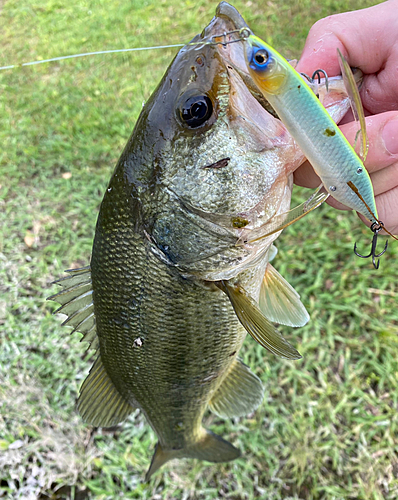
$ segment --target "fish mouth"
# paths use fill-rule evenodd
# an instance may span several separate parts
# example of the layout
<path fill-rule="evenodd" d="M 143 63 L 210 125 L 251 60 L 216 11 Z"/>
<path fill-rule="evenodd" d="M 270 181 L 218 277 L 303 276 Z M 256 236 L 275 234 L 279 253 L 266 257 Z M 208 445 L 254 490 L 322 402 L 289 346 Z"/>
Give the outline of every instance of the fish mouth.
<path fill-rule="evenodd" d="M 218 50 L 221 56 L 226 62 L 231 70 L 233 69 L 239 76 L 250 93 L 267 112 L 278 118 L 278 116 L 255 83 L 248 71 L 245 55 L 245 43 L 239 32 L 243 29 L 251 30 L 239 12 L 231 5 L 224 1 L 218 4 L 215 17 L 203 31 L 201 35 L 206 38 L 210 38 L 218 42 Z"/>

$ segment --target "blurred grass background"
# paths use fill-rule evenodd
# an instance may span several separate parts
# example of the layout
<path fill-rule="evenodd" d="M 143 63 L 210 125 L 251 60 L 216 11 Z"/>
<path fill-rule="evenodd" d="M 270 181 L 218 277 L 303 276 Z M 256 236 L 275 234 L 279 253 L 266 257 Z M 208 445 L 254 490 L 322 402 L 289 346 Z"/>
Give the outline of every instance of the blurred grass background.
<path fill-rule="evenodd" d="M 297 330 L 285 328 L 284 333 L 304 356 L 299 362 L 287 362 L 274 357 L 247 338 L 241 355 L 266 385 L 265 401 L 256 413 L 246 418 L 224 421 L 209 413 L 204 424 L 242 449 L 242 458 L 229 464 L 211 464 L 190 460 L 170 462 L 149 484 L 142 483 L 156 440 L 139 411 L 124 424 L 111 430 L 97 430 L 83 424 L 75 410 L 75 398 L 91 364 L 77 333 L 71 337 L 51 313 L 57 306 L 44 300 L 52 293 L 51 282 L 67 268 L 88 264 L 98 209 L 113 168 L 130 134 L 143 102 L 150 96 L 176 51 L 165 50 L 91 57 L 0 72 L 0 328 L 0 499 L 182 499 L 187 500 L 242 499 L 398 499 L 397 385 L 398 373 L 397 246 L 392 241 L 378 271 L 352 254 L 353 243 L 358 241 L 361 249 L 370 242 L 369 232 L 352 213 L 337 212 L 325 205 L 282 234 L 278 241 L 277 269 L 298 290 L 312 317 L 309 325 Z M 169 44 L 189 41 L 214 15 L 216 3 L 200 0 L 140 0 L 120 1 L 98 0 L 1 0 L 0 5 L 0 66 L 88 51 Z M 235 5 L 253 30 L 290 58 L 299 57 L 309 28 L 317 19 L 331 14 L 366 7 L 377 3 L 369 0 L 330 0 L 236 1 Z M 297 190 L 295 202 L 305 199 L 303 191 Z"/>

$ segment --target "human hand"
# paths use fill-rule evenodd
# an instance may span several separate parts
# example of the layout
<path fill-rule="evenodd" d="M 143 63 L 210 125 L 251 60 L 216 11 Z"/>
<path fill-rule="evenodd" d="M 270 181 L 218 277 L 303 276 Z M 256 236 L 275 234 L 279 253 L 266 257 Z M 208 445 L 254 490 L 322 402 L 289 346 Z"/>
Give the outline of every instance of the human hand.
<path fill-rule="evenodd" d="M 298 72 L 310 74 L 321 67 L 330 77 L 341 74 L 337 52 L 338 48 L 346 58 L 351 67 L 359 67 L 364 74 L 364 79 L 360 92 L 365 112 L 369 149 L 365 164 L 372 180 L 379 217 L 387 229 L 394 234 L 398 234 L 398 0 L 391 0 L 363 10 L 334 15 L 319 21 L 311 28 L 300 60 L 296 68 Z M 307 161 L 294 174 L 295 183 L 307 187 L 317 187 L 322 183 Z M 358 129 L 356 123 L 345 118 L 340 128 L 352 145 Z M 348 209 L 330 197 L 328 202 L 336 208 Z"/>

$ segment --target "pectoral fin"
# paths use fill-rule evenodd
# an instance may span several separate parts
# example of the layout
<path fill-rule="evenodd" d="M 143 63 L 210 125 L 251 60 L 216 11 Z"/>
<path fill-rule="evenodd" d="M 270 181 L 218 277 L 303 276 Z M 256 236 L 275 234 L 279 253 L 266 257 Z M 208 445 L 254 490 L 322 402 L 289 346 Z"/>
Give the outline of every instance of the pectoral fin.
<path fill-rule="evenodd" d="M 77 404 L 78 411 L 85 422 L 97 427 L 109 427 L 117 424 L 125 420 L 130 413 L 132 413 L 135 408 L 128 403 L 119 393 L 105 370 L 100 355 L 95 362 L 81 388 Z"/>
<path fill-rule="evenodd" d="M 260 291 L 259 304 L 260 309 L 267 318 L 272 321 L 278 323 L 294 327 L 304 326 L 308 322 L 310 318 L 309 314 L 300 300 L 300 296 L 288 282 L 274 269 L 272 265 L 268 263 L 261 287 Z"/>
<path fill-rule="evenodd" d="M 225 281 L 217 282 L 217 286 L 226 293 L 229 298 L 239 320 L 248 333 L 262 346 L 277 356 L 288 359 L 300 359 L 301 355 L 289 342 L 285 340 L 278 330 L 265 318 L 255 301 L 251 298 L 243 288 L 238 285 L 232 285 Z"/>
<path fill-rule="evenodd" d="M 321 185 L 305 202 L 300 205 L 295 207 L 287 212 L 278 215 L 272 218 L 269 223 L 266 224 L 255 230 L 251 231 L 249 235 L 244 233 L 243 237 L 239 240 L 237 244 L 253 243 L 280 231 L 299 220 L 322 204 L 327 199 L 329 195 L 323 188 Z"/>
<path fill-rule="evenodd" d="M 224 418 L 240 417 L 248 414 L 254 411 L 260 404 L 263 398 L 264 390 L 261 380 L 256 375 L 251 372 L 250 368 L 237 358 L 233 363 L 227 375 L 213 396 L 209 404 L 209 409 L 214 413 Z"/>

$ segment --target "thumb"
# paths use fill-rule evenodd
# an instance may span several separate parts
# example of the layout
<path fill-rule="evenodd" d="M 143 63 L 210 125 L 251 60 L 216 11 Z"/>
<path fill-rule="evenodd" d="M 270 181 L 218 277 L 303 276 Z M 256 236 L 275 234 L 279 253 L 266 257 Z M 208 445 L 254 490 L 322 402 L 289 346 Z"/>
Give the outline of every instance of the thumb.
<path fill-rule="evenodd" d="M 317 69 L 324 69 L 330 77 L 341 73 L 337 54 L 338 48 L 347 59 L 350 66 L 360 68 L 365 75 L 364 81 L 361 91 L 361 96 L 365 108 L 372 113 L 376 113 L 398 109 L 398 90 L 395 83 L 398 77 L 398 0 L 390 0 L 379 5 L 362 10 L 334 15 L 321 20 L 314 24 L 310 31 L 300 60 L 297 66 L 297 71 L 311 74 Z"/>

